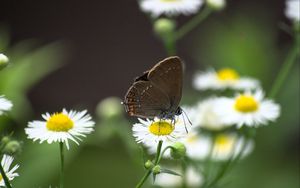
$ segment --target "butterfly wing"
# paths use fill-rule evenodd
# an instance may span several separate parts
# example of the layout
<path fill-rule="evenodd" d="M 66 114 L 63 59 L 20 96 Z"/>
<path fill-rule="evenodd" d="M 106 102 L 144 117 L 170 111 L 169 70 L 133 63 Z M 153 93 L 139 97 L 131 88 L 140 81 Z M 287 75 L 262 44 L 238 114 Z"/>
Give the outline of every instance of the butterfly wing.
<path fill-rule="evenodd" d="M 163 60 L 156 65 L 149 71 L 148 78 L 151 82 L 151 83 L 162 91 L 168 98 L 169 104 L 170 102 L 170 107 L 168 110 L 172 112 L 175 112 L 180 102 L 182 94 L 182 85 L 183 71 L 183 67 L 182 62 L 179 57 L 175 56 L 174 57 L 170 57 Z"/>
<path fill-rule="evenodd" d="M 145 79 L 137 79 L 129 89 L 125 97 L 124 103 L 126 112 L 131 116 L 135 116 L 145 118 L 152 118 L 157 116 L 167 109 L 171 108 L 170 107 L 170 104 L 168 100 L 168 96 L 163 93 L 163 92 L 149 81 Z"/>

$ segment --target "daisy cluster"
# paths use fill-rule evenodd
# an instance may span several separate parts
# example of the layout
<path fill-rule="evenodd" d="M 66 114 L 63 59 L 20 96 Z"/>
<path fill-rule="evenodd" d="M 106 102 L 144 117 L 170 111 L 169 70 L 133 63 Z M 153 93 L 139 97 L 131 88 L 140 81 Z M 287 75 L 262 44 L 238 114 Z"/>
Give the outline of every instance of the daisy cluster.
<path fill-rule="evenodd" d="M 172 153 L 175 148 L 176 143 L 181 143 L 184 147 L 185 156 L 194 161 L 207 161 L 222 162 L 245 157 L 253 151 L 254 147 L 254 142 L 252 132 L 257 128 L 275 121 L 280 116 L 280 106 L 270 99 L 265 98 L 265 95 L 257 79 L 240 75 L 233 69 L 226 68 L 217 71 L 212 69 L 205 72 L 200 72 L 195 75 L 193 83 L 195 89 L 200 91 L 209 90 L 215 94 L 199 101 L 195 105 L 181 107 L 188 116 L 181 115 L 175 118 L 177 120 L 172 124 L 171 120 L 165 120 L 163 121 L 158 119 L 148 120 L 139 119 L 139 122 L 133 125 L 133 135 L 138 143 L 142 143 L 148 150 L 150 154 L 155 154 L 157 150 L 157 142 L 163 141 L 162 150 L 167 150 L 162 157 L 172 159 Z M 167 174 L 159 174 L 156 180 L 156 184 L 161 186 L 174 187 L 174 183 L 181 186 L 182 177 Z M 196 181 L 187 181 L 194 186 L 200 186 L 203 182 L 202 174 L 195 170 L 195 166 L 191 165 L 184 175 L 186 179 L 191 178 Z M 188 117 L 192 124 L 190 126 L 185 119 Z"/>

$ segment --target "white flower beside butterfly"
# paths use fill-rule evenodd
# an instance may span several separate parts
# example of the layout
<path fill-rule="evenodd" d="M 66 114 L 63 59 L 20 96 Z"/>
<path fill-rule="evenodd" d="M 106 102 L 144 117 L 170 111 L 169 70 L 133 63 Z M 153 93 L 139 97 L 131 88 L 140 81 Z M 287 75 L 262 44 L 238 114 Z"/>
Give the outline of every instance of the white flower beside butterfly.
<path fill-rule="evenodd" d="M 213 131 L 217 130 L 221 130 L 228 127 L 228 125 L 223 123 L 222 122 L 220 118 L 215 112 L 215 109 L 218 108 L 217 104 L 215 103 L 219 100 L 218 99 L 217 97 L 213 97 L 206 99 L 197 103 L 196 105 L 191 107 L 185 106 L 182 107 L 188 116 L 188 117 L 193 124 L 193 128 L 200 127 L 209 130 Z"/>
<path fill-rule="evenodd" d="M 272 101 L 268 99 L 264 99 L 264 94 L 262 90 L 257 90 L 254 92 L 247 91 L 239 94 L 235 97 L 231 98 L 225 97 L 219 98 L 216 105 L 220 107 L 215 110 L 218 115 L 224 124 L 234 125 L 234 124 L 240 127 L 244 125 L 252 127 L 256 127 L 261 125 L 265 125 L 271 121 L 275 121 L 279 117 L 280 113 L 280 106 Z"/>
<path fill-rule="evenodd" d="M 12 106 L 13 106 L 11 102 L 3 97 L 4 96 L 0 96 L 0 115 L 4 114 L 3 113 L 8 111 L 11 110 Z"/>
<path fill-rule="evenodd" d="M 239 157 L 244 157 L 251 153 L 254 147 L 254 143 L 252 139 L 247 140 L 243 137 L 235 133 L 221 133 L 215 134 L 213 138 L 206 135 L 199 134 L 199 133 L 192 130 L 187 137 L 182 140 L 182 143 L 186 146 L 187 156 L 192 159 L 199 160 L 204 160 L 208 157 L 215 161 L 225 161 L 237 156 L 242 155 Z"/>
<path fill-rule="evenodd" d="M 225 68 L 220 70 L 216 71 L 212 69 L 205 72 L 201 72 L 195 75 L 194 83 L 193 83 L 195 88 L 201 90 L 205 90 L 209 89 L 216 90 L 223 90 L 228 88 L 231 89 L 242 90 L 249 89 L 247 90 L 259 88 L 260 86 L 259 82 L 256 79 L 248 77 L 241 77 L 235 70 L 227 68 Z"/>
<path fill-rule="evenodd" d="M 199 10 L 204 1 L 201 0 L 141 0 L 140 3 L 140 7 L 142 11 L 151 13 L 152 17 L 157 17 L 163 14 L 165 14 L 168 16 L 173 16 L 181 14 L 187 15 L 195 13 Z"/>
<path fill-rule="evenodd" d="M 78 112 L 72 110 L 68 112 L 64 109 L 59 113 L 55 113 L 51 115 L 47 113 L 41 116 L 47 121 L 33 121 L 28 123 L 28 128 L 25 128 L 25 131 L 29 139 L 33 139 L 35 141 L 40 139 L 40 143 L 46 141 L 50 144 L 53 142 L 58 142 L 65 143 L 69 150 L 69 144 L 68 140 L 72 140 L 74 142 L 79 145 L 80 137 L 85 137 L 85 135 L 91 133 L 93 129 L 95 123 L 91 120 L 91 116 L 87 112 L 86 110 Z"/>

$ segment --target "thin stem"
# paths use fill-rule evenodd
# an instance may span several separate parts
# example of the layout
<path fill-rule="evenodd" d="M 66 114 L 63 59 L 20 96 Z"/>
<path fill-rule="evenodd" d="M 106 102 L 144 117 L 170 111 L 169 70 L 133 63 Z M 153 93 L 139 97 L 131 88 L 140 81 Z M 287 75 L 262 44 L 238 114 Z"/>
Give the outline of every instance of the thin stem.
<path fill-rule="evenodd" d="M 182 188 L 184 188 L 188 187 L 187 184 L 188 183 L 187 180 L 187 174 L 186 176 L 187 170 L 187 166 L 185 162 L 183 160 L 181 164 L 181 165 L 183 177 L 182 178 Z"/>
<path fill-rule="evenodd" d="M 63 188 L 64 186 L 64 150 L 63 152 L 64 147 L 63 142 L 61 142 L 59 143 L 60 147 L 60 151 L 61 167 L 60 182 L 60 188 Z"/>
<path fill-rule="evenodd" d="M 223 178 L 227 171 L 228 173 L 236 163 L 240 160 L 242 156 L 245 152 L 248 144 L 251 138 L 253 138 L 253 136 L 251 136 L 246 138 L 245 137 L 244 143 L 243 141 L 242 147 L 238 154 L 237 155 L 232 157 L 222 165 L 221 169 L 218 172 L 214 179 L 209 183 L 205 186 L 205 187 L 209 188 L 214 186 Z M 234 147 L 232 148 L 236 148 L 236 147 L 237 142 Z M 234 152 L 233 150 L 232 152 Z"/>
<path fill-rule="evenodd" d="M 299 42 L 300 38 L 299 36 L 295 36 L 296 40 L 294 45 L 288 54 L 276 79 L 271 89 L 269 96 L 271 98 L 275 98 L 279 92 L 290 71 L 293 66 L 294 63 L 299 55 Z M 296 35 L 300 35 L 298 34 L 296 33 Z"/>
<path fill-rule="evenodd" d="M 186 34 L 192 30 L 201 22 L 212 12 L 212 9 L 207 6 L 203 8 L 205 9 L 201 11 L 199 11 L 201 12 L 197 15 L 191 20 L 180 28 L 177 32 L 175 36 L 175 40 L 177 40 L 181 38 L 186 35 Z"/>
<path fill-rule="evenodd" d="M 160 140 L 157 147 L 157 151 L 155 159 L 154 165 L 157 165 L 159 161 L 161 150 L 163 142 L 163 141 Z"/>
<path fill-rule="evenodd" d="M 215 135 L 213 135 L 212 140 L 212 145 L 210 149 L 209 148 L 209 152 L 205 160 L 205 172 L 204 177 L 205 175 L 205 181 L 203 185 L 204 188 L 206 188 L 209 182 L 208 180 L 210 179 L 210 175 L 212 163 L 212 158 L 214 149 L 215 141 L 216 137 L 215 139 Z"/>
<path fill-rule="evenodd" d="M 12 188 L 11 183 L 10 185 L 9 180 L 5 173 L 4 169 L 3 168 L 1 163 L 0 166 L 0 171 L 3 179 L 6 187 L 8 188 Z"/>
<path fill-rule="evenodd" d="M 158 163 L 159 163 L 161 159 L 164 155 L 165 152 L 169 149 L 173 149 L 173 147 L 172 146 L 168 146 L 165 148 L 164 149 L 161 153 L 160 158 L 159 156 Z"/>
<path fill-rule="evenodd" d="M 163 141 L 159 141 L 157 148 L 157 150 L 155 158 L 154 166 L 156 166 L 159 162 L 161 157 L 160 157 L 162 145 L 163 143 Z M 150 175 L 152 171 L 152 169 L 149 169 L 145 174 L 138 184 L 137 183 L 136 188 L 141 188 L 142 186 L 148 178 Z"/>
<path fill-rule="evenodd" d="M 141 180 L 136 186 L 136 188 L 141 188 L 142 186 L 148 178 L 150 176 L 151 172 L 151 170 L 148 170 Z"/>
<path fill-rule="evenodd" d="M 171 56 L 171 55 L 175 55 L 176 53 L 176 47 L 175 43 L 174 36 L 170 36 L 166 39 L 163 39 L 163 42 L 168 55 Z"/>

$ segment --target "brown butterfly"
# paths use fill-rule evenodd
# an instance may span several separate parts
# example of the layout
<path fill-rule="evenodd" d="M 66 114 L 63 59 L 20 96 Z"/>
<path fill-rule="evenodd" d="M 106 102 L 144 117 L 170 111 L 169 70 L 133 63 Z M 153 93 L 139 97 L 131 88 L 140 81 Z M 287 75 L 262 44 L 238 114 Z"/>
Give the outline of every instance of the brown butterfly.
<path fill-rule="evenodd" d="M 127 92 L 123 103 L 125 107 L 126 112 L 131 116 L 146 118 L 152 118 L 157 117 L 160 119 L 170 119 L 174 120 L 175 115 L 179 115 L 182 113 L 182 109 L 178 106 L 181 99 L 182 94 L 182 90 L 183 68 L 182 62 L 179 57 L 175 56 L 164 59 L 154 66 L 154 67 L 147 71 L 142 75 L 136 78 L 134 82 Z"/>

